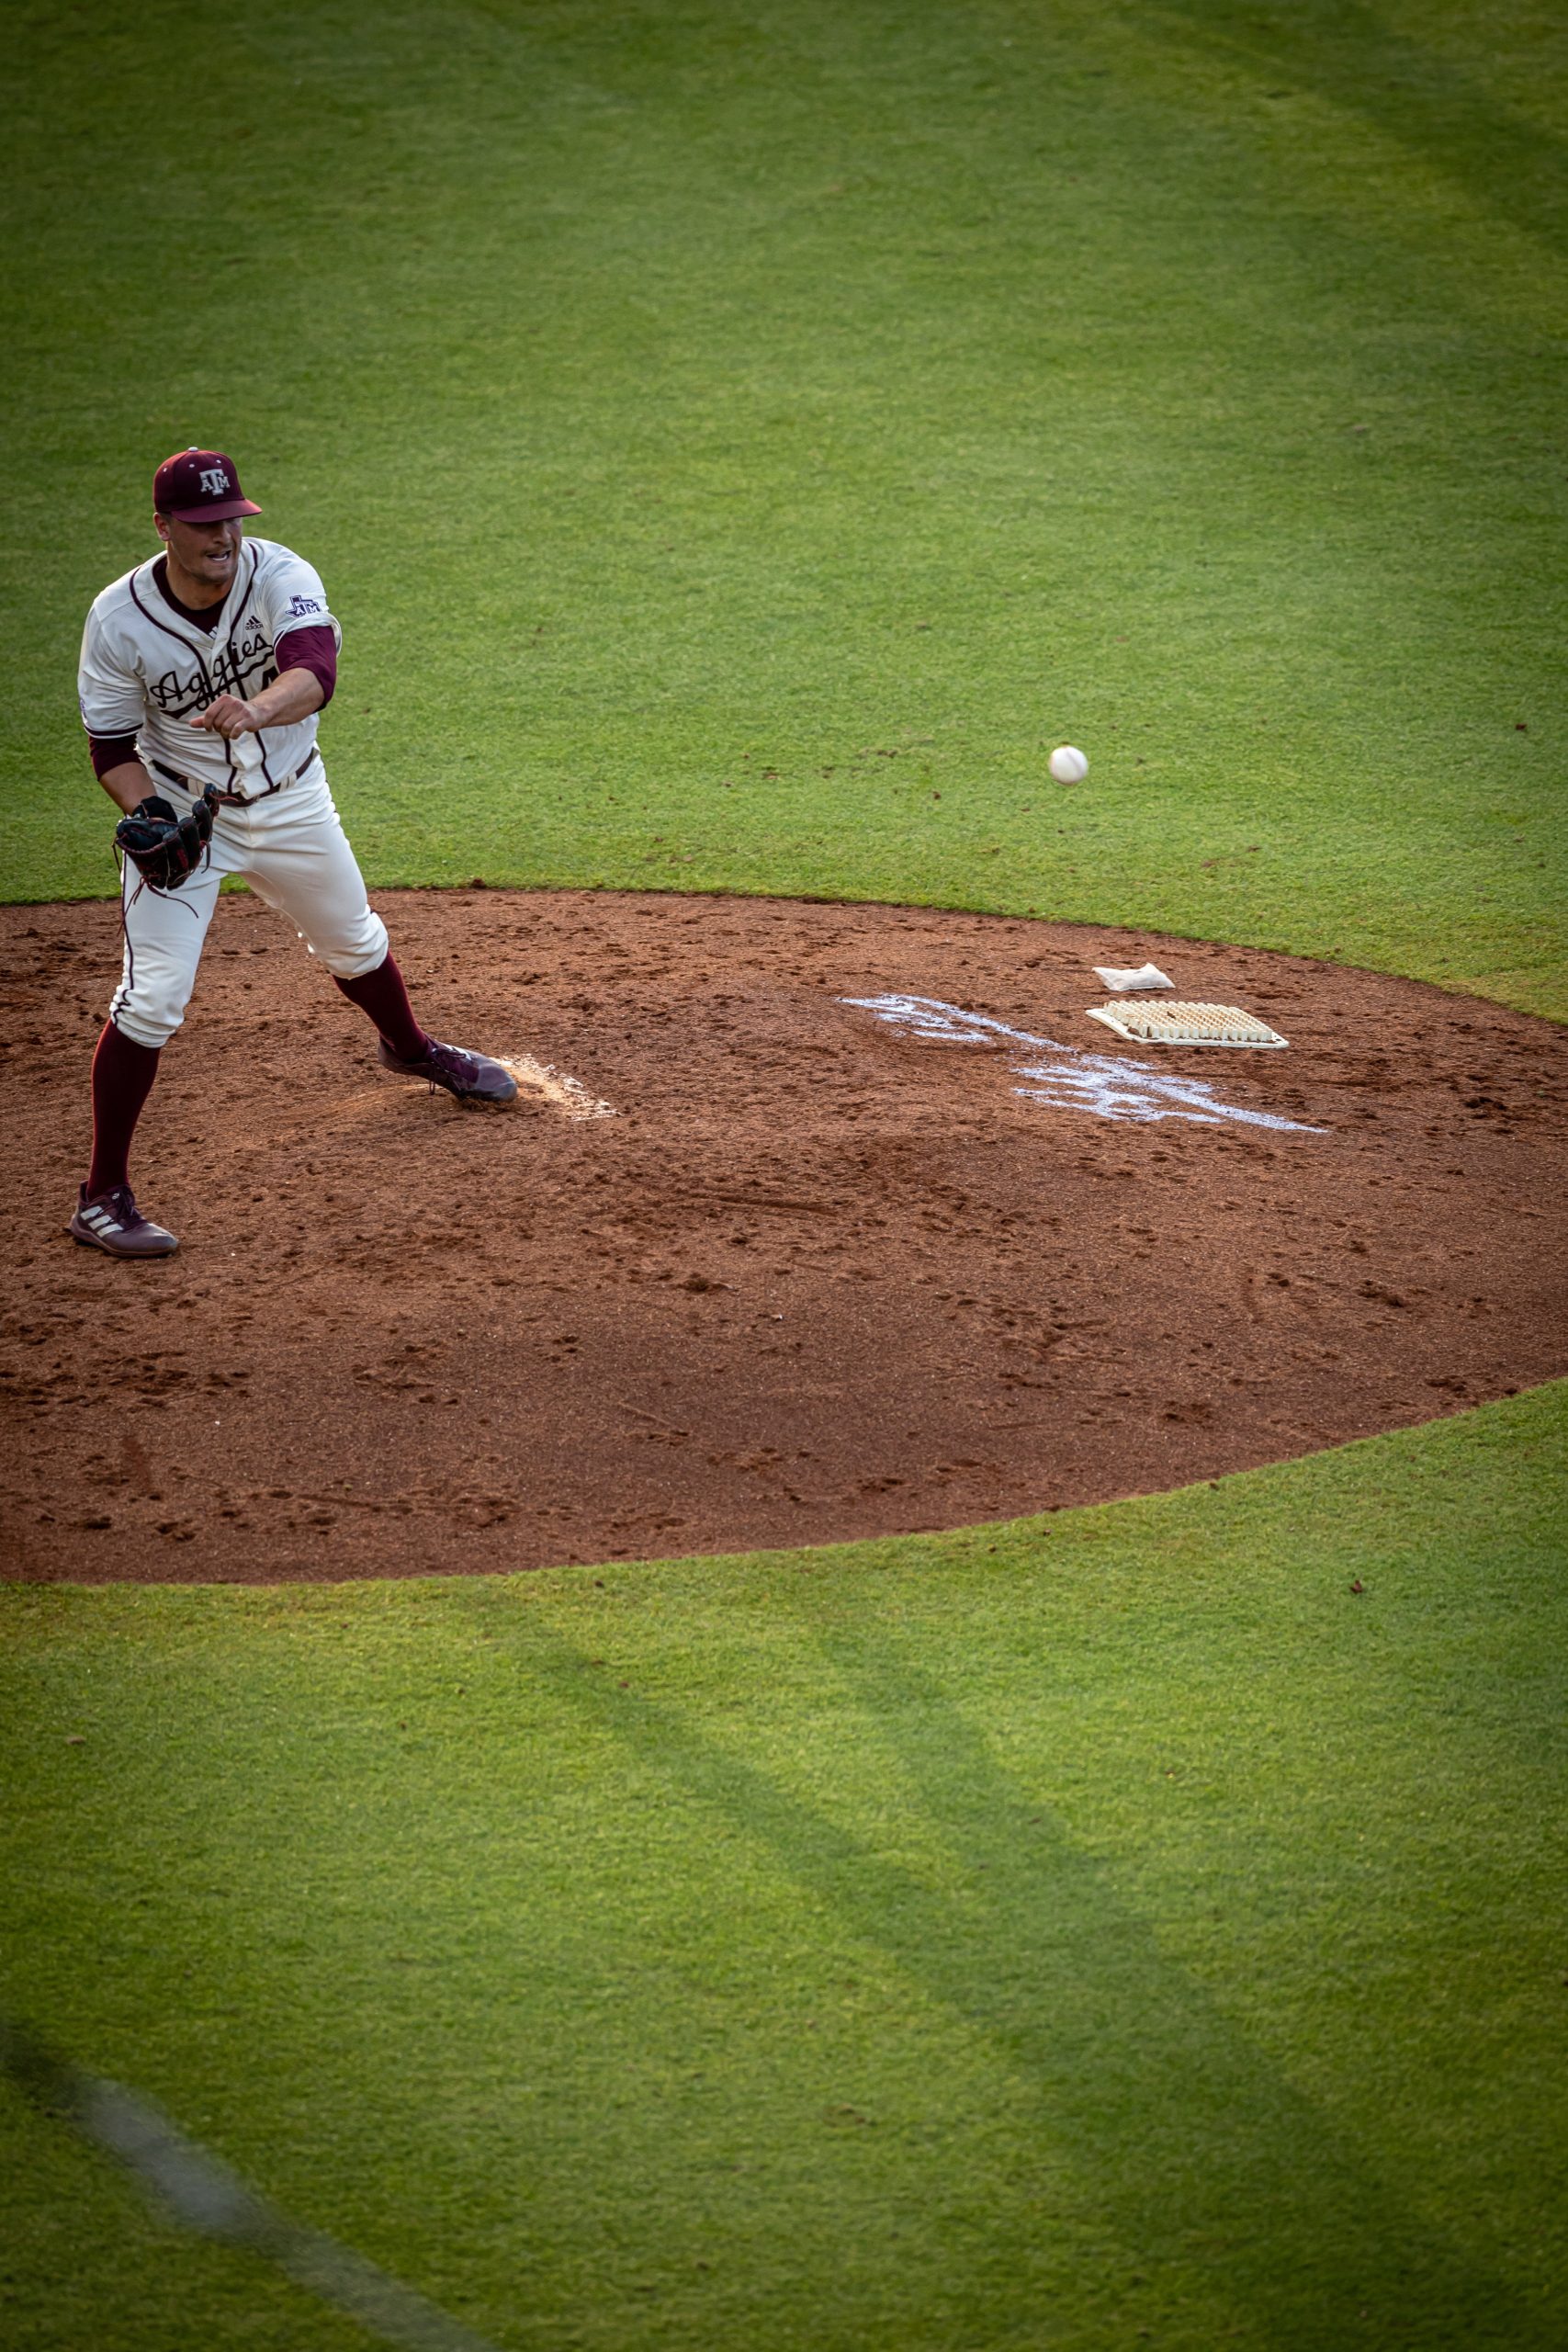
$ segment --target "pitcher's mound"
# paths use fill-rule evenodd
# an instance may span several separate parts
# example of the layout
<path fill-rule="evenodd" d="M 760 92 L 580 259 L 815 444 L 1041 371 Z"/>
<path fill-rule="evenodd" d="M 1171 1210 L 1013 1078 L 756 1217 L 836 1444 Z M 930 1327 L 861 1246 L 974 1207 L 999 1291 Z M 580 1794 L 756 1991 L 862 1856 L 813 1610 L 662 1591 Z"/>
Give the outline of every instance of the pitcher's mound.
<path fill-rule="evenodd" d="M 12 987 L 0 1137 L 15 1250 L 4 1366 L 10 1432 L 0 1479 L 8 1573 L 28 1578 L 273 1579 L 412 1575 L 802 1544 L 947 1526 L 1176 1486 L 1437 1415 L 1568 1369 L 1562 1238 L 1568 1036 L 1549 1024 L 1404 981 L 1151 934 L 895 909 L 699 899 L 479 892 L 378 896 L 422 1015 L 439 1036 L 513 1058 L 525 1081 L 517 1109 L 479 1113 L 374 1069 L 368 1028 L 254 899 L 222 901 L 187 1027 L 166 1054 L 132 1171 L 143 1208 L 183 1238 L 173 1260 L 129 1266 L 74 1247 L 62 1233 L 88 1143 L 87 1066 L 118 951 L 114 907 L 9 908 L 0 917 Z M 1159 964 L 1183 999 L 1243 1008 L 1288 1038 L 1286 1052 L 1125 1046 L 1084 1014 L 1107 998 L 1092 967 Z"/>

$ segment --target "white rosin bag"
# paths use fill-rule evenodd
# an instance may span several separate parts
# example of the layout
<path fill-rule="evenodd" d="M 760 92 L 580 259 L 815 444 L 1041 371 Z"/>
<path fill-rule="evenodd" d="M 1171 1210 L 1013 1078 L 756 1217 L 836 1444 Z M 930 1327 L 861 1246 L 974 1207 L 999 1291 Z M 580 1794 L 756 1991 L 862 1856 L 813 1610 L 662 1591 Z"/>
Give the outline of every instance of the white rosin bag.
<path fill-rule="evenodd" d="M 1155 989 L 1172 989 L 1176 985 L 1151 962 L 1135 968 L 1106 967 L 1093 967 L 1096 975 L 1107 988 L 1118 994 Z"/>

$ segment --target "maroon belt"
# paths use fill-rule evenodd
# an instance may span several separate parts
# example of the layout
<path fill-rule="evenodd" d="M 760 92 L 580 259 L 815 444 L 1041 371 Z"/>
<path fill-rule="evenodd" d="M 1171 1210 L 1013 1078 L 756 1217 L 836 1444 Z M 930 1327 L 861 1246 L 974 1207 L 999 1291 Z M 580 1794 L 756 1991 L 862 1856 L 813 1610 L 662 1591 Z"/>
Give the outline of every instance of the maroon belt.
<path fill-rule="evenodd" d="M 294 772 L 271 783 L 260 793 L 244 795 L 216 786 L 205 786 L 167 767 L 154 758 L 148 763 L 159 775 L 198 799 L 207 791 L 220 806 L 247 807 L 288 787 L 306 773 L 319 756 L 319 747 L 314 746 Z"/>

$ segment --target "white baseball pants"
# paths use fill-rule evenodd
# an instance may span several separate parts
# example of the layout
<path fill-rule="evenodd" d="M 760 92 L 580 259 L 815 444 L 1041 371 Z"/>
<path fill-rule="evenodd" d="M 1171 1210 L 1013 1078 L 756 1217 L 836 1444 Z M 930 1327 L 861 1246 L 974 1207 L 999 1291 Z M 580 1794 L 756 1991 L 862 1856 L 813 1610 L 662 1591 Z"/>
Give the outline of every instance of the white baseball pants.
<path fill-rule="evenodd" d="M 363 878 L 333 801 L 320 758 L 297 783 L 246 808 L 220 808 L 206 859 L 176 891 L 166 893 L 143 886 L 137 869 L 128 860 L 122 881 L 126 949 L 121 980 L 109 1012 L 120 1032 L 147 1047 L 161 1048 L 183 1022 L 222 878 L 241 876 L 262 899 L 293 922 L 307 948 L 335 976 L 349 979 L 378 968 L 389 951 L 386 927 L 368 904 Z M 156 789 L 182 811 L 191 798 L 155 776 Z"/>

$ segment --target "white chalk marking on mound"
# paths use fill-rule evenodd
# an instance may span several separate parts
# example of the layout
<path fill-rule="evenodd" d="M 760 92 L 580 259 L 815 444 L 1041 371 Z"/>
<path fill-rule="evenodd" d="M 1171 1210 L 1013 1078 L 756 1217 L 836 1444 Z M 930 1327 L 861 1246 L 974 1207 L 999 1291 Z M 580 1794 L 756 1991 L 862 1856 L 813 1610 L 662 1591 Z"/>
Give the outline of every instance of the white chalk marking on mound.
<path fill-rule="evenodd" d="M 157 2107 L 108 2080 L 93 2076 L 56 2056 L 18 2026 L 0 2023 L 0 2066 L 40 2108 L 63 2114 L 81 2132 L 115 2155 L 195 2233 L 251 2250 L 275 2265 L 298 2284 L 356 2319 L 382 2341 L 409 2352 L 496 2352 L 494 2346 L 354 2251 L 295 2222 L 265 2200 L 222 2161 L 180 2132 Z"/>
<path fill-rule="evenodd" d="M 902 994 L 840 1000 L 903 1033 L 933 1043 L 991 1046 L 1000 1042 L 1043 1051 L 1058 1059 L 1011 1061 L 1010 1075 L 1038 1082 L 1012 1090 L 1018 1096 L 1055 1108 L 1086 1111 L 1111 1120 L 1143 1122 L 1170 1118 L 1212 1125 L 1228 1121 L 1280 1131 L 1322 1134 L 1327 1130 L 1274 1114 L 1240 1108 L 1217 1100 L 1210 1081 L 1175 1076 L 1136 1060 L 1092 1053 L 1012 1027 L 988 1015 L 965 1011 L 940 1001 Z"/>
<path fill-rule="evenodd" d="M 502 1064 L 516 1080 L 520 1088 L 537 1097 L 570 1119 L 581 1120 L 605 1118 L 616 1115 L 614 1106 L 592 1095 L 579 1080 L 525 1055 L 500 1057 Z"/>

